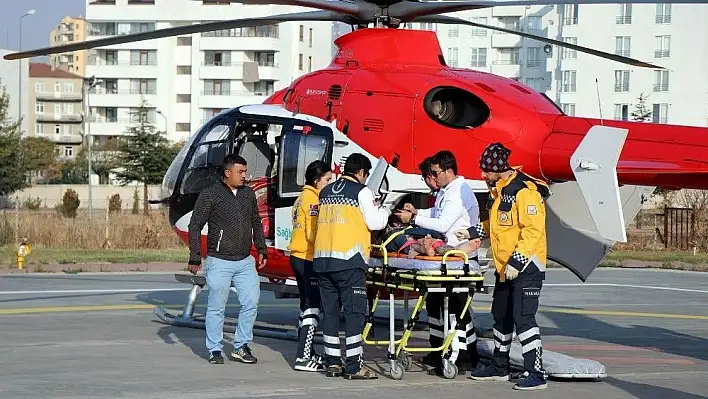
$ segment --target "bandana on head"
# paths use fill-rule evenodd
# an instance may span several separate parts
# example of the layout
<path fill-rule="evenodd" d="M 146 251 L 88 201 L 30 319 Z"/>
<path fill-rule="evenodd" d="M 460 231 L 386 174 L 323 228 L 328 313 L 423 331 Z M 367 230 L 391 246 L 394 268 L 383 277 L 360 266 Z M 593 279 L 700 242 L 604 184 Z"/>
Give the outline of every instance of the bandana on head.
<path fill-rule="evenodd" d="M 480 167 L 483 172 L 503 172 L 511 169 L 509 165 L 508 160 L 511 151 L 505 147 L 500 143 L 492 143 L 484 151 L 480 160 Z"/>

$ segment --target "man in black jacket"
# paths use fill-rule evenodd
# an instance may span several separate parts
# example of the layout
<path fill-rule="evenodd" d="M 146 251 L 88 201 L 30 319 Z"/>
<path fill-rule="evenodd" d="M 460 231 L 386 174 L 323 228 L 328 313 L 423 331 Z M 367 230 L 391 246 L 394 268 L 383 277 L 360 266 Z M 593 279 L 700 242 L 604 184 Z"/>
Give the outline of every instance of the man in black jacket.
<path fill-rule="evenodd" d="M 208 301 L 206 313 L 206 346 L 210 354 L 209 362 L 215 364 L 223 364 L 222 348 L 224 313 L 232 282 L 235 287 L 240 305 L 237 328 L 234 335 L 234 348 L 231 354 L 234 359 L 246 363 L 256 363 L 257 359 L 252 353 L 248 345 L 253 339 L 253 327 L 255 322 L 260 294 L 260 282 L 254 257 L 250 253 L 253 242 L 258 250 L 258 270 L 266 265 L 266 246 L 255 194 L 251 187 L 245 185 L 247 166 L 245 159 L 237 155 L 228 155 L 223 162 L 223 179 L 202 191 L 198 196 L 189 225 L 189 241 L 190 253 L 188 270 L 194 274 L 200 270 L 201 260 L 201 230 L 208 222 L 206 265 L 205 273 L 208 290 Z"/>

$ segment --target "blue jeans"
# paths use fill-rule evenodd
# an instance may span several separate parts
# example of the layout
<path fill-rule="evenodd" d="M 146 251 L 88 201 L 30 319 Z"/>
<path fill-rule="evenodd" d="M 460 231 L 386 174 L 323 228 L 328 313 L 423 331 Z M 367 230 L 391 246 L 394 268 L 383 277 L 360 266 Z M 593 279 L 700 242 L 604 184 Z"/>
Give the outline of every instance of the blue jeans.
<path fill-rule="evenodd" d="M 221 351 L 223 347 L 222 343 L 225 310 L 231 287 L 232 282 L 236 290 L 240 307 L 238 318 L 238 324 L 234 336 L 234 350 L 253 341 L 253 328 L 257 315 L 257 309 L 260 296 L 260 279 L 256 271 L 254 256 L 250 256 L 238 261 L 231 261 L 210 257 L 205 258 L 205 273 L 208 290 L 208 300 L 206 314 L 206 346 L 209 351 Z"/>

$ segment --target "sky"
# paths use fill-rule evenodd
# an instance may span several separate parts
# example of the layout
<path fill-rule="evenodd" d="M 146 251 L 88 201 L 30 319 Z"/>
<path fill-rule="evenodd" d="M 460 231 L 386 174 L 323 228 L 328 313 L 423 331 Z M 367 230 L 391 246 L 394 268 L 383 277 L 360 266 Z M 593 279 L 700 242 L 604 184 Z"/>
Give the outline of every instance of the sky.
<path fill-rule="evenodd" d="M 64 16 L 84 16 L 86 0 L 0 0 L 2 4 L 2 11 L 0 11 L 0 48 L 15 50 L 19 50 L 19 18 L 31 9 L 35 10 L 35 14 L 27 16 L 22 19 L 22 48 L 26 50 L 45 47 L 49 46 L 49 33 Z"/>

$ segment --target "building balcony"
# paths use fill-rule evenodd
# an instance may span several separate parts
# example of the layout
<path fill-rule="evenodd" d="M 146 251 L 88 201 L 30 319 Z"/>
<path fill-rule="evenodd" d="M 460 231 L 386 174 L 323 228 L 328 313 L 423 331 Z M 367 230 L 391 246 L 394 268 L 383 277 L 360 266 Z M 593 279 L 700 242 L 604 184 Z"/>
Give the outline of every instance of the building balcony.
<path fill-rule="evenodd" d="M 270 37 L 245 37 L 200 37 L 199 42 L 199 49 L 203 51 L 206 50 L 222 51 L 226 49 L 234 51 L 257 51 L 261 50 L 272 51 L 279 51 L 280 47 L 280 42 L 278 38 Z"/>
<path fill-rule="evenodd" d="M 660 24 L 666 24 L 671 23 L 671 14 L 663 14 L 659 15 L 656 15 L 655 19 L 655 23 Z"/>
<path fill-rule="evenodd" d="M 492 17 L 522 17 L 528 12 L 525 8 L 525 6 L 508 6 L 504 7 L 492 7 Z"/>
<path fill-rule="evenodd" d="M 83 138 L 81 134 L 45 134 L 38 136 L 47 139 L 51 141 L 56 144 L 80 144 L 83 142 Z"/>
<path fill-rule="evenodd" d="M 157 96 L 156 92 L 145 92 L 141 94 L 140 90 L 122 89 L 106 89 L 99 86 L 92 90 L 91 90 L 88 100 L 90 107 L 115 107 L 138 106 L 142 97 L 150 104 L 157 104 Z"/>
<path fill-rule="evenodd" d="M 75 123 L 82 123 L 83 119 L 82 115 L 77 113 L 36 113 L 36 120 L 39 122 L 52 122 Z"/>
<path fill-rule="evenodd" d="M 92 62 L 86 65 L 86 76 L 108 77 L 112 78 L 121 79 L 146 78 L 157 78 L 159 75 L 159 70 L 156 64 L 151 65 L 141 64 L 132 64 L 128 62 L 104 63 L 98 62 Z"/>
<path fill-rule="evenodd" d="M 268 98 L 270 94 L 245 91 L 221 91 L 217 93 L 211 91 L 202 91 L 198 101 L 198 106 L 201 108 L 213 108 L 226 109 L 244 105 L 257 104 L 261 104 Z"/>
<path fill-rule="evenodd" d="M 505 77 L 509 78 L 518 77 L 520 76 L 521 68 L 521 60 L 494 60 L 491 64 L 491 73 Z"/>
<path fill-rule="evenodd" d="M 629 90 L 629 84 L 615 84 L 614 88 L 614 92 L 628 92 Z"/>
<path fill-rule="evenodd" d="M 654 53 L 654 57 L 657 58 L 669 58 L 670 56 L 670 50 L 655 50 Z"/>
<path fill-rule="evenodd" d="M 133 120 L 130 118 L 108 118 L 102 115 L 92 115 L 90 119 L 90 124 L 87 128 L 87 132 L 90 132 L 91 136 L 117 136 L 124 135 L 129 127 L 134 124 Z"/>
<path fill-rule="evenodd" d="M 669 84 L 654 84 L 653 87 L 653 91 L 656 92 L 665 92 L 669 91 Z"/>
<path fill-rule="evenodd" d="M 617 55 L 625 57 L 630 57 L 631 51 L 629 50 L 616 50 L 615 53 L 615 55 Z"/>
<path fill-rule="evenodd" d="M 82 92 L 36 92 L 35 96 L 37 100 L 46 101 L 82 101 Z"/>
<path fill-rule="evenodd" d="M 521 39 L 519 36 L 501 32 L 495 32 L 492 34 L 491 45 L 494 48 L 506 48 L 521 47 Z"/>

